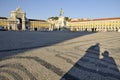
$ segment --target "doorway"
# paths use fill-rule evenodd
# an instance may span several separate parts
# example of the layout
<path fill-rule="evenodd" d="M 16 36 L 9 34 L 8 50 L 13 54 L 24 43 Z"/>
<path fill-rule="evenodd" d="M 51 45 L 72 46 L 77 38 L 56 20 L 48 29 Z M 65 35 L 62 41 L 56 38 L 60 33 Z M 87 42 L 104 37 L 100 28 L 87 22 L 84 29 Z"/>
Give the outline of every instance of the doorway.
<path fill-rule="evenodd" d="M 18 30 L 22 30 L 22 19 L 21 18 L 17 18 L 17 28 Z"/>

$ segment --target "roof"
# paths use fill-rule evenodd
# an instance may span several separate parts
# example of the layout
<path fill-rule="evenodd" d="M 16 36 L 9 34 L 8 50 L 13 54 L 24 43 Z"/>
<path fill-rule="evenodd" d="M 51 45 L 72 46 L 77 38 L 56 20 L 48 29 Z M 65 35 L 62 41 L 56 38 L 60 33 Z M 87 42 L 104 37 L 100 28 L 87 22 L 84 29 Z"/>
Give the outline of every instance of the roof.
<path fill-rule="evenodd" d="M 120 19 L 120 17 L 117 17 L 113 18 L 105 18 L 93 19 L 93 21 L 102 20 L 111 20 Z"/>
<path fill-rule="evenodd" d="M 43 20 L 33 19 L 29 19 L 29 21 L 37 21 L 46 22 L 48 21 Z"/>
<path fill-rule="evenodd" d="M 5 17 L 4 17 L 0 17 L 0 19 L 9 19 Z"/>
<path fill-rule="evenodd" d="M 76 20 L 74 21 L 69 21 L 72 22 L 82 22 L 91 21 L 93 20 L 77 20 L 79 21 Z"/>
<path fill-rule="evenodd" d="M 79 20 L 81 19 L 70 21 L 71 22 L 82 22 L 91 21 L 95 21 L 108 20 L 113 20 L 120 19 L 120 17 L 116 17 L 114 18 L 103 18 L 93 19 L 83 20 Z"/>

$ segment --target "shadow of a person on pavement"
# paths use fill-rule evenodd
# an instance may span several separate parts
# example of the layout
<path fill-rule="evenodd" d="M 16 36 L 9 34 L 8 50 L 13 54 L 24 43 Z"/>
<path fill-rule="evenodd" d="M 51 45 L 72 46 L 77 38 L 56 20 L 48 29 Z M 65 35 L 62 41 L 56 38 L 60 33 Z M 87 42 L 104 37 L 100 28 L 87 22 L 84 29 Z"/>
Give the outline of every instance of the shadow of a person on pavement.
<path fill-rule="evenodd" d="M 100 46 L 98 45 L 100 45 L 98 42 L 97 44 L 92 46 L 87 49 L 85 55 L 75 63 L 71 69 L 60 79 L 63 80 L 119 80 L 120 78 L 120 76 L 119 71 L 113 58 L 111 57 L 109 57 L 108 51 L 105 51 L 103 54 L 103 59 L 99 59 L 100 55 Z M 107 68 L 110 67 L 109 69 Z"/>
<path fill-rule="evenodd" d="M 113 80 L 119 80 L 120 78 L 120 73 L 118 67 L 117 69 L 117 65 L 114 59 L 115 58 L 110 57 L 109 52 L 108 51 L 104 51 L 104 53 L 102 53 L 103 58 L 101 60 L 101 64 L 106 65 L 102 67 L 104 68 L 100 68 L 102 72 L 103 72 L 105 77 L 109 77 L 106 79 Z M 110 79 L 110 77 L 111 77 L 111 78 Z"/>

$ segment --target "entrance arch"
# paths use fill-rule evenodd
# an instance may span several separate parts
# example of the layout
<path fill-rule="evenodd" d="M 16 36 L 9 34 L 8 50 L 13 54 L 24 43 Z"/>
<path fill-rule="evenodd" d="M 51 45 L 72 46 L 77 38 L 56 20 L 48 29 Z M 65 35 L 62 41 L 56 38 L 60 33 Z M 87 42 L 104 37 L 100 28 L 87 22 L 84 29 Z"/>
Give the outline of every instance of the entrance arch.
<path fill-rule="evenodd" d="M 26 16 L 26 12 L 25 14 L 21 9 L 22 8 L 18 8 L 14 11 L 11 11 L 10 18 L 8 20 L 9 24 L 8 22 L 8 26 L 9 30 L 11 25 L 13 31 L 14 30 L 26 30 L 27 29 L 26 26 L 28 24 L 26 24 L 28 20 L 27 20 Z"/>
<path fill-rule="evenodd" d="M 22 19 L 21 18 L 17 18 L 17 28 L 18 30 L 22 30 Z"/>

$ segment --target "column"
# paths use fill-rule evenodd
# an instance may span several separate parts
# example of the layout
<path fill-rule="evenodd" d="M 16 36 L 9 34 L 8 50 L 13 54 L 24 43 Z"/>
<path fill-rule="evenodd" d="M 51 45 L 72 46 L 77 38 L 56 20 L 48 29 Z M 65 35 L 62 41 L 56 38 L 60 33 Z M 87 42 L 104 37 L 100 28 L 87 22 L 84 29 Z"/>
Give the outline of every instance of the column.
<path fill-rule="evenodd" d="M 25 21 L 22 21 L 22 30 L 26 30 Z"/>

